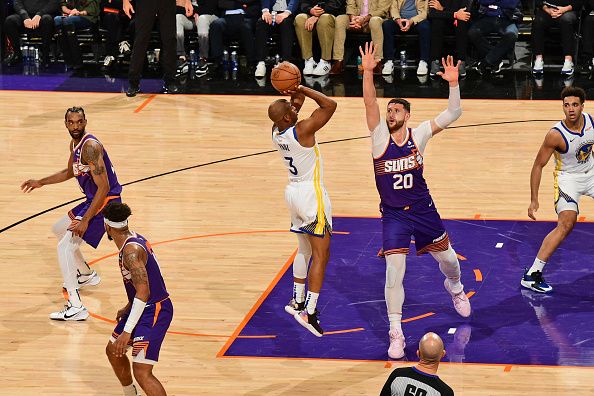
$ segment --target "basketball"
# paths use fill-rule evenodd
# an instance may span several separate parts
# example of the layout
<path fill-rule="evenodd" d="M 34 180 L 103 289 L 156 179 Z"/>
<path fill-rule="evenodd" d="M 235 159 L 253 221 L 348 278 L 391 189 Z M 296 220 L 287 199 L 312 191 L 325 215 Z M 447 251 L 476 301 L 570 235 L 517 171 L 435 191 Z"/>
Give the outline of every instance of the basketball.
<path fill-rule="evenodd" d="M 278 91 L 282 93 L 283 91 L 292 90 L 298 87 L 301 82 L 301 73 L 298 67 L 293 64 L 289 62 L 284 61 L 273 68 L 271 74 L 271 82 L 274 88 Z"/>

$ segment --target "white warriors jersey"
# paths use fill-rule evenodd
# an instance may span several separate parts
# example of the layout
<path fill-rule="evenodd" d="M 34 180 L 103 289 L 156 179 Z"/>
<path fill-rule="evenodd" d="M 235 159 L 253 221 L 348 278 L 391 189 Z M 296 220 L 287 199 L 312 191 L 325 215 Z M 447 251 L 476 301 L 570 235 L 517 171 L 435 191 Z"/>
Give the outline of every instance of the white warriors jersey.
<path fill-rule="evenodd" d="M 317 141 L 313 147 L 303 147 L 298 140 L 295 126 L 290 127 L 283 131 L 279 131 L 278 127 L 274 126 L 272 132 L 272 140 L 282 159 L 288 171 L 289 181 L 293 182 L 312 181 L 319 185 L 323 184 L 323 162 Z"/>
<path fill-rule="evenodd" d="M 592 151 L 594 143 L 594 122 L 591 116 L 584 112 L 582 115 L 584 123 L 583 127 L 580 133 L 573 132 L 567 128 L 563 121 L 558 122 L 553 128 L 559 131 L 566 144 L 566 152 L 555 151 L 555 174 L 582 174 L 587 173 L 594 169 L 594 160 L 592 157 Z"/>

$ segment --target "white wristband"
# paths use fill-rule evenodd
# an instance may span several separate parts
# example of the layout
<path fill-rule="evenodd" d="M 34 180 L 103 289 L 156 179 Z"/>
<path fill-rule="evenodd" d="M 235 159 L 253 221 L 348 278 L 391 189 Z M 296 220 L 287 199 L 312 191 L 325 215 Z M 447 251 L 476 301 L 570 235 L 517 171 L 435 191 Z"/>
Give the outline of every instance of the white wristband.
<path fill-rule="evenodd" d="M 124 331 L 131 334 L 133 330 L 137 324 L 143 312 L 147 303 L 137 298 L 134 298 L 133 302 L 128 318 L 124 327 Z"/>

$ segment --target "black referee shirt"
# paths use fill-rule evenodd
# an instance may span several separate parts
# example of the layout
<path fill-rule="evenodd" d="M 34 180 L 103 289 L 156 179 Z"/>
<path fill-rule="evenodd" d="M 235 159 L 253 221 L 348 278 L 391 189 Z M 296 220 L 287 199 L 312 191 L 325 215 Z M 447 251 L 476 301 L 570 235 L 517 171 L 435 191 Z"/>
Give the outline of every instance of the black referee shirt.
<path fill-rule="evenodd" d="M 452 389 L 436 375 L 427 374 L 414 367 L 397 368 L 391 373 L 379 396 L 453 396 L 454 393 Z"/>

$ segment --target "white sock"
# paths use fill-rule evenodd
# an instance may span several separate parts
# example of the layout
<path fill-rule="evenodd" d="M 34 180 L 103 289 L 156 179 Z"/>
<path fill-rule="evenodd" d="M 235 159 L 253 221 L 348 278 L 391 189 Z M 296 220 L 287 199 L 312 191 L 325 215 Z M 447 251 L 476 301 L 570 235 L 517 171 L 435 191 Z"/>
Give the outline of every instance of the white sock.
<path fill-rule="evenodd" d="M 77 289 L 76 288 L 74 289 L 67 289 L 69 300 L 72 306 L 77 307 L 81 307 L 82 305 L 81 299 Z"/>
<path fill-rule="evenodd" d="M 397 330 L 400 334 L 404 334 L 403 333 L 401 325 L 402 314 L 388 314 L 388 318 L 390 323 L 390 331 L 392 331 Z"/>
<path fill-rule="evenodd" d="M 307 313 L 310 314 L 314 314 L 316 307 L 317 302 L 319 295 L 319 293 L 309 291 L 307 292 L 306 305 Z"/>
<path fill-rule="evenodd" d="M 132 382 L 132 384 L 125 386 L 123 386 L 123 392 L 124 396 L 137 396 L 138 394 L 135 386 Z"/>
<path fill-rule="evenodd" d="M 72 231 L 67 231 L 63 237 L 59 242 L 57 247 L 58 255 L 58 259 L 66 290 L 73 290 L 78 287 L 77 276 L 77 266 L 75 252 L 79 247 L 82 241 L 80 238 L 73 236 Z"/>
<path fill-rule="evenodd" d="M 440 270 L 447 278 L 450 288 L 453 293 L 457 294 L 463 291 L 463 286 L 460 280 L 461 273 L 460 266 L 456 253 L 450 244 L 447 251 L 430 252 L 433 257 L 438 261 Z"/>
<path fill-rule="evenodd" d="M 532 265 L 528 271 L 528 273 L 529 275 L 537 271 L 543 272 L 544 267 L 546 264 L 546 262 L 541 260 L 537 258 L 536 257 Z"/>
<path fill-rule="evenodd" d="M 305 301 L 305 285 L 304 283 L 300 283 L 294 282 L 293 295 L 293 297 L 297 303 L 300 303 Z"/>

